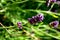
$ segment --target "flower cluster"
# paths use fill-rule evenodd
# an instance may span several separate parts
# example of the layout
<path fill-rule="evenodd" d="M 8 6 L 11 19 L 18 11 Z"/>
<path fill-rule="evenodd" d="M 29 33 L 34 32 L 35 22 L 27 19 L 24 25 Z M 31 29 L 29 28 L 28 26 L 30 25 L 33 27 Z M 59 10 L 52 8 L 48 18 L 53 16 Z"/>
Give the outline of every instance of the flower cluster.
<path fill-rule="evenodd" d="M 51 2 L 56 2 L 58 0 L 51 0 Z"/>
<path fill-rule="evenodd" d="M 50 3 L 53 2 L 53 3 L 57 1 L 58 0 L 47 0 L 46 2 L 47 6 L 50 6 Z"/>
<path fill-rule="evenodd" d="M 38 22 L 42 22 L 44 18 L 44 15 L 43 14 L 39 14 L 35 16 L 32 16 L 32 18 L 28 18 L 28 20 L 30 24 L 34 24 Z M 57 28 L 59 24 L 59 21 L 53 21 L 49 23 L 49 25 L 55 27 L 53 28 Z M 23 23 L 19 22 L 17 24 L 20 30 L 21 28 L 22 30 L 22 24 Z"/>
<path fill-rule="evenodd" d="M 21 28 L 22 30 L 22 24 L 23 23 L 19 22 L 17 24 L 20 30 Z"/>
<path fill-rule="evenodd" d="M 50 22 L 50 25 L 54 27 L 55 28 L 57 28 L 59 24 L 59 21 L 52 21 L 54 22 Z"/>
<path fill-rule="evenodd" d="M 31 24 L 35 24 L 36 22 L 40 22 L 44 19 L 44 15 L 42 14 L 38 14 L 38 15 L 31 17 L 33 18 L 28 18 L 28 20 Z"/>

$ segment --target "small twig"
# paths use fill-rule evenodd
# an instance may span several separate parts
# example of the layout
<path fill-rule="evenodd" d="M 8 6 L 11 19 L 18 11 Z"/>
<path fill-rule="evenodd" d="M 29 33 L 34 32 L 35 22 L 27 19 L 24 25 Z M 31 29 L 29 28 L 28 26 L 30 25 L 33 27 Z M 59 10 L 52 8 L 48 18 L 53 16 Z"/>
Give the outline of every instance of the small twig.
<path fill-rule="evenodd" d="M 60 39 L 60 38 L 47 33 L 41 30 L 39 30 L 40 32 L 48 36 L 58 39 Z M 37 28 L 36 31 L 33 27 L 34 32 L 40 35 L 38 31 L 37 32 Z"/>
<path fill-rule="evenodd" d="M 8 33 L 8 34 L 12 36 L 10 32 L 6 29 L 4 25 L 0 22 L 0 24 Z"/>
<path fill-rule="evenodd" d="M 35 39 L 36 40 L 38 40 L 38 38 L 34 36 L 34 35 L 29 33 L 28 31 L 24 30 L 27 34 L 29 36 Z"/>
<path fill-rule="evenodd" d="M 54 2 L 51 6 L 51 8 L 49 10 L 50 12 L 51 10 L 55 4 Z"/>
<path fill-rule="evenodd" d="M 38 5 L 36 9 L 37 9 L 44 3 L 42 3 Z"/>
<path fill-rule="evenodd" d="M 12 26 L 10 27 L 5 27 L 6 29 L 13 28 L 15 27 Z M 3 27 L 0 27 L 0 30 L 2 28 L 3 30 Z"/>
<path fill-rule="evenodd" d="M 14 2 L 13 4 L 23 3 L 29 1 L 27 0 L 19 2 Z"/>

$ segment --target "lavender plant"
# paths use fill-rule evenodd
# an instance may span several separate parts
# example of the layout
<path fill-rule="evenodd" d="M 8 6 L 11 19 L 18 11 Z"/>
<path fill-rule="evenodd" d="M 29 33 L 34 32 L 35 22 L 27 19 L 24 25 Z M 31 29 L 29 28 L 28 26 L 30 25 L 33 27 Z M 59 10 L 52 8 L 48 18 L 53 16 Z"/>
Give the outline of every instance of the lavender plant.
<path fill-rule="evenodd" d="M 60 20 L 60 0 L 0 0 L 0 40 L 60 40 L 60 31 L 59 33 L 60 28 L 60 22 L 59 24 Z M 31 24 L 36 24 L 37 22 L 37 25 L 33 25 Z M 24 29 L 20 31 L 19 29 Z M 57 12 L 55 11 L 57 8 Z M 53 26 L 55 28 L 52 28 Z M 52 27 L 50 27 L 51 25 Z M 57 30 L 58 28 L 59 30 Z M 52 11 L 54 12 L 51 12 Z"/>
<path fill-rule="evenodd" d="M 55 28 L 57 28 L 59 24 L 59 21 L 54 21 L 49 24 Z"/>
<path fill-rule="evenodd" d="M 31 17 L 33 18 L 28 18 L 28 21 L 32 24 L 36 24 L 34 23 L 39 22 L 43 21 L 44 17 L 44 15 L 42 14 L 38 14 L 38 15 Z"/>
<path fill-rule="evenodd" d="M 22 23 L 20 22 L 17 23 L 19 29 L 22 29 Z"/>

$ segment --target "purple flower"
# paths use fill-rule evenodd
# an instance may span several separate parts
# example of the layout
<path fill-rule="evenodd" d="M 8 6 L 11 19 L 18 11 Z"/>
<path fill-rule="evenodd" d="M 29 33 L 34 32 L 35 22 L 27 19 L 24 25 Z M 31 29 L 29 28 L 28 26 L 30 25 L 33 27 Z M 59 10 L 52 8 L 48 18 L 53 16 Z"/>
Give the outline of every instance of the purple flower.
<path fill-rule="evenodd" d="M 52 1 L 48 0 L 46 2 L 47 7 L 49 7 L 51 2 Z"/>
<path fill-rule="evenodd" d="M 51 2 L 53 2 L 53 3 L 57 1 L 58 0 L 47 0 L 46 3 L 47 7 L 49 7 Z"/>
<path fill-rule="evenodd" d="M 34 23 L 38 22 L 37 21 L 36 17 L 37 18 L 38 17 L 34 16 L 31 18 L 34 19 Z"/>
<path fill-rule="evenodd" d="M 56 2 L 58 0 L 51 0 L 51 2 Z"/>
<path fill-rule="evenodd" d="M 32 18 L 28 18 L 28 20 L 32 25 L 33 23 L 33 22 Z"/>
<path fill-rule="evenodd" d="M 17 24 L 20 30 L 21 28 L 22 30 L 22 24 L 23 23 L 19 22 Z"/>
<path fill-rule="evenodd" d="M 59 5 L 60 5 L 60 1 L 55 2 Z"/>
<path fill-rule="evenodd" d="M 36 22 L 40 22 L 44 19 L 44 15 L 42 14 L 38 14 L 38 15 L 31 17 L 33 18 L 28 18 L 28 20 L 31 24 L 35 24 Z"/>
<path fill-rule="evenodd" d="M 59 24 L 59 21 L 54 21 L 49 24 L 55 28 L 57 28 Z"/>
<path fill-rule="evenodd" d="M 44 15 L 42 14 L 38 14 L 36 17 L 38 18 L 36 20 L 39 22 L 43 21 L 44 17 Z"/>
<path fill-rule="evenodd" d="M 34 17 L 32 18 L 28 18 L 28 20 L 31 24 L 35 24 L 36 22 Z"/>

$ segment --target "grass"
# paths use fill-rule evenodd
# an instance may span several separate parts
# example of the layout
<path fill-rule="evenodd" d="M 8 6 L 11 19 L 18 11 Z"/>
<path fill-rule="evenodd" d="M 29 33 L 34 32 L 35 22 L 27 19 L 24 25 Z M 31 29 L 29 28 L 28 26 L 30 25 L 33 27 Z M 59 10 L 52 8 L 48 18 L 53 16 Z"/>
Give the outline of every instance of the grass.
<path fill-rule="evenodd" d="M 59 32 L 60 28 L 60 24 L 59 27 L 57 29 L 53 29 L 55 28 L 49 26 L 49 23 L 55 20 L 59 20 L 60 22 L 60 7 L 59 9 L 60 6 L 55 6 L 58 5 L 54 3 L 50 6 L 52 7 L 47 7 L 45 3 L 46 3 L 46 0 L 0 0 L 0 40 L 60 40 L 60 30 Z M 33 25 L 28 22 L 28 18 L 32 18 L 31 17 L 36 15 L 41 13 L 44 14 L 44 20 L 43 21 L 38 23 L 35 25 Z M 17 23 L 18 22 L 22 22 L 23 29 L 21 30 L 18 28 Z M 57 12 L 52 12 L 52 10 L 51 12 L 52 8 L 55 8 L 53 7 L 57 8 L 58 12 L 56 13 Z"/>

